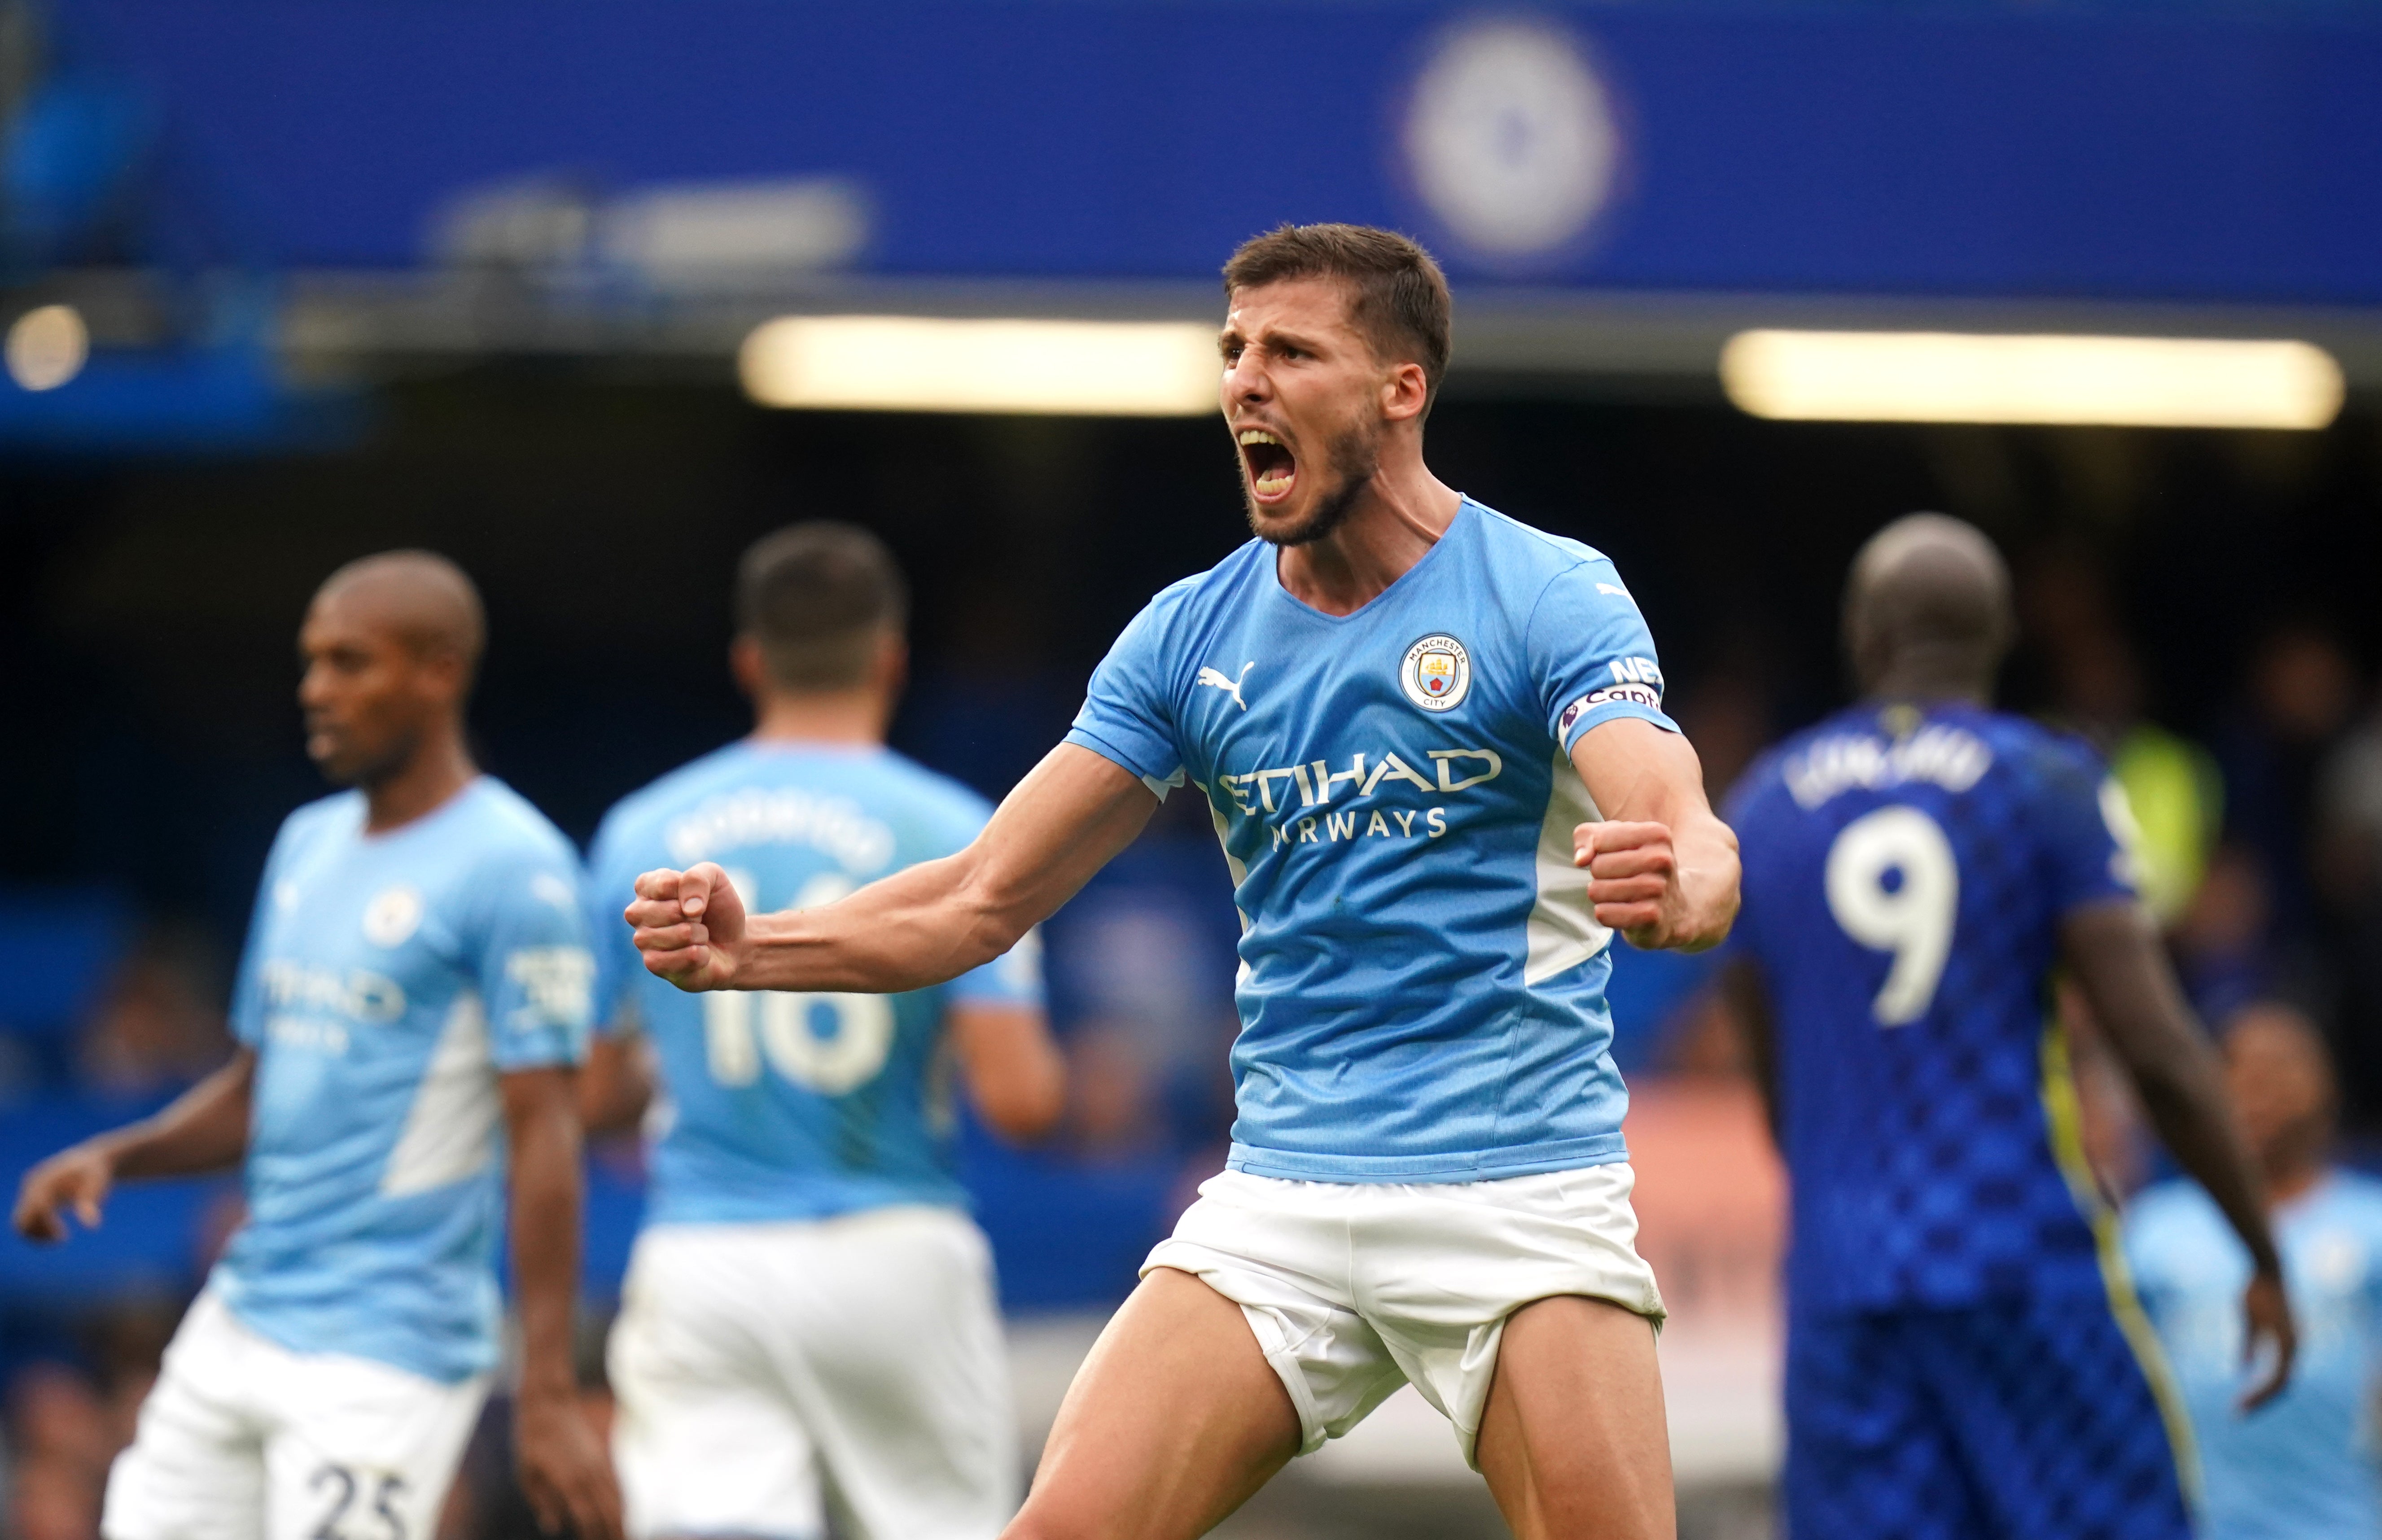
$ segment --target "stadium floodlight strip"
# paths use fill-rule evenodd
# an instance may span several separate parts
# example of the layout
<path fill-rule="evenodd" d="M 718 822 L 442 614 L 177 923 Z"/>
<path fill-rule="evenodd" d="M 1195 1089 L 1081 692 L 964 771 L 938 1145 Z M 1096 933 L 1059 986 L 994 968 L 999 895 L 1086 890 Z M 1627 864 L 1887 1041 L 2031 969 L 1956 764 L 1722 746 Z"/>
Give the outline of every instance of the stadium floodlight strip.
<path fill-rule="evenodd" d="M 1990 423 L 2086 424 L 2310 430 L 2330 424 L 2343 404 L 2343 373 L 2331 355 L 2306 341 L 2035 335 L 1750 330 L 1732 337 L 1721 352 L 1720 375 L 1730 400 L 1750 414 L 1769 419 Z"/>
<path fill-rule="evenodd" d="M 743 345 L 739 369 L 746 393 L 762 405 L 789 408 L 1115 416 L 1189 416 L 1218 410 L 1221 366 L 1214 326 L 1197 323 L 1134 323 L 1018 319 L 954 319 L 874 315 L 780 317 L 758 327 Z"/>

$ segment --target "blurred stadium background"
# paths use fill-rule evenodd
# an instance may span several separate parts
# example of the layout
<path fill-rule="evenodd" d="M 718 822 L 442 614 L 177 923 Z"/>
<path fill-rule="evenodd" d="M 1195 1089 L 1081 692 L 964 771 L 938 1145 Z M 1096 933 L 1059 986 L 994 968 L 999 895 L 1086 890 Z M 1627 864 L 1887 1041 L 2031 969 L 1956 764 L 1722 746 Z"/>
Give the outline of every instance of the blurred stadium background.
<path fill-rule="evenodd" d="M 0 1174 L 170 1096 L 225 1052 L 224 993 L 261 858 L 279 816 L 320 790 L 296 733 L 290 638 L 307 593 L 340 560 L 399 544 L 448 551 L 485 585 L 495 634 L 474 720 L 487 764 L 583 839 L 612 799 L 743 728 L 723 665 L 730 561 L 758 532 L 804 516 L 857 519 L 891 541 L 917 586 L 916 675 L 896 745 L 997 797 L 1057 738 L 1105 643 L 1152 592 L 1243 539 L 1233 458 L 1209 421 L 1216 266 L 1237 240 L 1286 219 L 1384 222 L 1430 243 L 1457 282 L 1457 359 L 1430 440 L 1451 484 L 1615 556 L 1663 640 L 1673 703 L 1721 792 L 1764 742 L 1844 697 L 1833 629 L 1847 557 L 1887 517 L 1936 507 L 1983 524 L 2019 567 L 2027 631 L 2008 696 L 2089 734 L 2117 760 L 2149 833 L 2160 910 L 2204 1012 L 2278 993 L 2314 1010 L 2343 1057 L 2356 1135 L 2382 1129 L 2382 14 L 2363 4 L 1805 0 L 1474 8 L 1429 0 L 1257 6 L 1245 0 L 0 0 Z M 999 1253 L 1027 1422 L 1045 1425 L 1077 1355 L 1222 1145 L 1234 915 L 1208 819 L 1183 801 L 1050 927 L 1054 1003 L 1078 1087 L 1064 1138 L 1027 1155 L 970 1134 L 966 1164 Z M 1648 1246 L 1677 1314 L 1663 1344 L 1688 1532 L 1762 1535 L 1774 1461 L 1780 1178 L 1696 959 L 1627 954 L 1615 989 Z M 102 1230 L 53 1253 L 0 1240 L 1 1525 L 20 1540 L 92 1540 L 99 1478 L 238 1197 L 220 1182 L 127 1192 Z M 1407 1396 L 1279 1484 L 1229 1532 L 1247 1536 L 1498 1533 L 1436 1415 Z M 1993 399 L 1928 403 L 2001 367 L 1972 355 L 1918 356 L 1886 401 L 1830 401 L 1829 340 L 1738 336 L 1774 330 L 2269 340 L 2303 347 L 2198 358 L 2101 348 L 2013 370 Z M 638 1212 L 638 1152 L 597 1150 L 586 1294 L 601 1318 Z M 489 1428 L 448 1514 L 448 1540 L 532 1534 Z M 2119 1190 L 2155 1168 L 2103 1076 L 2095 1154 Z M 1071 360 L 1052 377 L 970 361 Z"/>

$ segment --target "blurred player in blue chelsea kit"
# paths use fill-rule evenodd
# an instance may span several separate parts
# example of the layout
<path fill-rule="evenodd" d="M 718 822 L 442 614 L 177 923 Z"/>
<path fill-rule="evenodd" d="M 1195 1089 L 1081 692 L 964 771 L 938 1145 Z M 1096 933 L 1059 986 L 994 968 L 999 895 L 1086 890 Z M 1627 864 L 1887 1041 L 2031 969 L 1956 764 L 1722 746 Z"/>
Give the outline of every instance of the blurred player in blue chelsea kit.
<path fill-rule="evenodd" d="M 745 906 L 809 908 L 970 844 L 992 810 L 973 793 L 885 749 L 882 739 L 904 671 L 904 589 L 889 553 L 865 531 L 824 522 L 786 529 L 753 546 L 739 569 L 733 671 L 755 706 L 755 731 L 624 800 L 606 820 L 591 861 L 608 1034 L 590 1068 L 591 1121 L 623 1123 L 653 1105 L 653 1180 L 609 1351 L 619 1411 L 614 1440 L 632 1536 L 739 1535 L 804 1540 L 825 1534 L 827 1492 L 853 1540 L 990 1540 L 1015 1509 L 1018 1453 L 988 1249 L 949 1167 L 952 1067 L 988 1124 L 1014 1138 L 1043 1132 L 1063 1109 L 1063 1069 L 1044 1021 L 1039 976 L 1030 943 L 944 984 L 890 996 L 843 991 L 685 994 L 645 972 L 619 914 L 641 872 L 662 862 L 719 862 Z"/>
<path fill-rule="evenodd" d="M 592 968 L 572 848 L 532 806 L 471 763 L 462 715 L 485 635 L 479 598 L 460 568 L 428 553 L 392 553 L 343 567 L 316 593 L 300 637 L 308 752 L 328 777 L 355 788 L 291 813 L 268 855 L 232 1008 L 238 1047 L 230 1062 L 156 1117 L 62 1153 L 26 1176 L 15 1223 L 35 1240 L 63 1239 L 67 1212 L 93 1226 L 114 1181 L 245 1167 L 248 1216 L 182 1322 L 105 1491 L 106 1540 L 298 1540 L 312 1535 L 427 1540 L 498 1360 L 497 1252 L 509 1184 L 522 1357 L 515 1420 L 522 1482 L 542 1521 L 594 1540 L 619 1534 L 619 1499 L 600 1441 L 580 1409 L 571 1359 L 581 1192 L 575 1071 L 588 1028 Z"/>
<path fill-rule="evenodd" d="M 1917 515 L 1887 527 L 1862 550 L 1848 584 L 1846 633 L 1864 701 L 1785 743 L 1750 771 L 1727 809 L 1743 844 L 1744 902 L 1723 984 L 1753 1032 L 1792 1184 L 1786 1503 L 1792 1534 L 1833 1539 L 2183 1537 L 2190 1441 L 2082 1158 L 2063 1038 L 2048 1018 L 2053 970 L 2069 968 L 2170 1151 L 2204 1185 L 2258 1264 L 2234 1305 L 2275 1358 L 2259 1396 L 2271 1396 L 2288 1373 L 2293 1335 L 2254 1170 L 2225 1108 L 2215 1066 L 2130 885 L 2123 796 L 2083 745 L 1985 706 L 2011 628 L 2006 569 L 1983 534 L 1943 516 Z"/>
<path fill-rule="evenodd" d="M 1257 540 L 1151 601 L 1099 666 L 1073 732 L 1010 796 L 973 844 L 817 910 L 754 913 L 719 863 L 675 861 L 641 877 L 628 914 L 648 969 L 688 990 L 901 991 L 958 977 L 997 957 L 1136 836 L 1172 788 L 1204 799 L 1224 849 L 1243 921 L 1233 1147 L 1086 1363 L 1062 1409 L 1013 1536 L 1188 1536 L 1205 1533 L 1295 1455 L 1348 1429 L 1406 1381 L 1443 1411 L 1520 1535 L 1668 1536 L 1676 1524 L 1653 1329 L 1663 1306 L 1636 1240 L 1603 986 L 1613 930 L 1645 947 L 1711 947 L 1737 907 L 1734 840 L 1705 804 L 1697 757 L 1661 711 L 1662 674 L 1643 619 L 1614 565 L 1589 547 L 1532 530 L 1442 485 L 1424 464 L 1421 427 L 1447 361 L 1450 303 L 1436 263 L 1406 238 L 1361 226 L 1286 226 L 1246 244 L 1226 266 L 1220 392 Z"/>
<path fill-rule="evenodd" d="M 2284 1006 L 2257 1004 L 2230 1022 L 2222 1044 L 2232 1102 L 2263 1167 L 2291 1298 L 2302 1336 L 2292 1382 L 2266 1409 L 2245 1416 L 2239 1404 L 2243 1357 L 2237 1294 L 2252 1265 L 2235 1235 L 2201 1190 L 2179 1180 L 2145 1192 L 2127 1213 L 2125 1240 L 2138 1286 L 2176 1371 L 2201 1448 L 2204 1495 L 2200 1519 L 2204 1540 L 2341 1540 L 2382 1534 L 2382 1455 L 2375 1426 L 2382 1395 L 2382 1182 L 2332 1166 L 2328 1157 L 2337 1101 L 2333 1073 L 2322 1037 L 2302 1016 Z"/>

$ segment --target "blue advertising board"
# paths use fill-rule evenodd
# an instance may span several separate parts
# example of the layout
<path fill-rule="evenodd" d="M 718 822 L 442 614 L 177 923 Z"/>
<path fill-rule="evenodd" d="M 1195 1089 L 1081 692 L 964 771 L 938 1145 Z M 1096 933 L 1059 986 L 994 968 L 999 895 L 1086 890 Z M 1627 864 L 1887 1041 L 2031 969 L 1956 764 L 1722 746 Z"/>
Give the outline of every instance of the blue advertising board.
<path fill-rule="evenodd" d="M 1612 288 L 2037 296 L 2360 305 L 2382 296 L 2382 22 L 2349 9 L 2093 10 L 2000 7 L 1491 6 L 1151 0 L 65 0 L 67 30 L 92 61 L 149 94 L 187 178 L 243 246 L 278 266 L 412 266 L 454 199 L 510 178 L 570 177 L 608 193 L 663 184 L 827 176 L 858 188 L 872 214 L 857 267 L 884 275 L 1204 278 L 1238 239 L 1283 220 L 1389 222 L 1425 236 L 1464 278 Z"/>

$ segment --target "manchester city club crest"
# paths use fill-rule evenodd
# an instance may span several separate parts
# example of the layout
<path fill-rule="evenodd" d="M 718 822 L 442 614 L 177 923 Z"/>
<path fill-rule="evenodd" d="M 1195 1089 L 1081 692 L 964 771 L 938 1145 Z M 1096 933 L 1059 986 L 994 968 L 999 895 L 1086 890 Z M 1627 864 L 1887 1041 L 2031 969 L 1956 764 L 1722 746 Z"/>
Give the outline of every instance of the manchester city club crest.
<path fill-rule="evenodd" d="M 364 936 L 376 947 L 390 948 L 398 947 L 411 936 L 423 918 L 424 903 L 419 890 L 409 885 L 399 885 L 383 890 L 371 900 L 364 912 L 362 926 Z"/>
<path fill-rule="evenodd" d="M 1470 673 L 1468 654 L 1463 643 L 1451 635 L 1431 634 L 1414 642 L 1406 653 L 1400 667 L 1400 682 L 1406 696 L 1418 707 L 1436 714 L 1457 706 L 1469 691 Z"/>

